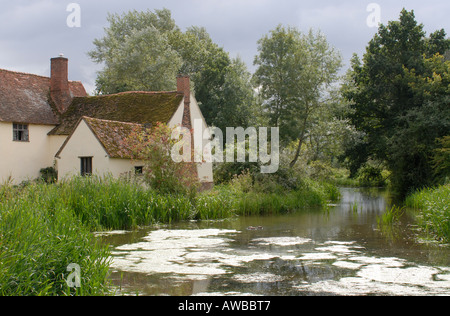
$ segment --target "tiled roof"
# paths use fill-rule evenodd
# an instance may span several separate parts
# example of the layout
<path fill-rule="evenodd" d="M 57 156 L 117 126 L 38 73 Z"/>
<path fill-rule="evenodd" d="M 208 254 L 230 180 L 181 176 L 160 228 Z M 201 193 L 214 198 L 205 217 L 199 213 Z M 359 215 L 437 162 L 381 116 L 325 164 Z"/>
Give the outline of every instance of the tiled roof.
<path fill-rule="evenodd" d="M 50 78 L 36 75 L 0 69 L 0 121 L 35 124 L 54 125 L 59 123 L 57 111 L 53 108 L 53 104 L 49 102 L 50 86 Z M 81 82 L 74 81 L 70 81 L 69 86 L 71 95 L 75 96 L 86 96 L 86 92 Z"/>
<path fill-rule="evenodd" d="M 131 152 L 124 141 L 133 131 L 143 128 L 143 125 L 134 123 L 128 123 L 115 121 L 95 119 L 93 118 L 83 117 L 84 121 L 86 122 L 106 151 L 110 158 L 132 158 Z"/>
<path fill-rule="evenodd" d="M 132 154 L 126 143 L 123 141 L 134 131 L 138 131 L 144 128 L 142 124 L 120 122 L 118 121 L 104 120 L 87 117 L 82 117 L 75 126 L 78 126 L 82 120 L 86 123 L 94 135 L 103 147 L 110 158 L 132 158 Z M 58 157 L 72 136 L 76 129 L 74 129 L 56 155 Z"/>
<path fill-rule="evenodd" d="M 168 123 L 175 113 L 183 100 L 183 94 L 176 92 L 128 92 L 111 95 L 75 98 L 67 110 L 61 117 L 61 124 L 51 131 L 49 135 L 69 135 L 76 126 L 81 117 L 89 117 L 104 120 L 129 123 L 146 124 L 150 123 L 154 125 L 158 122 L 164 123 Z"/>

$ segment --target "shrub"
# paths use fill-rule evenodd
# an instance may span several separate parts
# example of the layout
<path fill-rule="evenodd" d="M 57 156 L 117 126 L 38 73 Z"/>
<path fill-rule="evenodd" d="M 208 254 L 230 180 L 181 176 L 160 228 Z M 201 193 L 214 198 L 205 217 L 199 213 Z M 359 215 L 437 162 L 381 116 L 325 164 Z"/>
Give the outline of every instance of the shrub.
<path fill-rule="evenodd" d="M 363 167 L 358 171 L 358 176 L 359 182 L 361 186 L 377 186 L 375 187 L 384 186 L 386 184 L 382 174 L 382 169 L 373 166 L 367 165 Z"/>
<path fill-rule="evenodd" d="M 46 183 L 54 183 L 57 181 L 58 175 L 58 174 L 55 168 L 53 167 L 46 167 L 48 168 L 44 168 L 40 169 L 40 173 L 41 175 L 40 180 L 44 181 Z"/>
<path fill-rule="evenodd" d="M 143 170 L 144 178 L 146 183 L 155 190 L 161 193 L 176 194 L 187 194 L 193 197 L 199 188 L 199 183 L 196 171 L 196 164 L 188 162 L 175 162 L 171 155 L 172 149 L 179 142 L 172 137 L 173 129 L 162 123 L 157 123 L 157 125 L 150 128 L 135 128 L 129 137 L 124 140 L 125 147 L 130 149 L 131 153 L 126 153 L 132 155 L 133 159 L 145 161 L 145 166 Z"/>

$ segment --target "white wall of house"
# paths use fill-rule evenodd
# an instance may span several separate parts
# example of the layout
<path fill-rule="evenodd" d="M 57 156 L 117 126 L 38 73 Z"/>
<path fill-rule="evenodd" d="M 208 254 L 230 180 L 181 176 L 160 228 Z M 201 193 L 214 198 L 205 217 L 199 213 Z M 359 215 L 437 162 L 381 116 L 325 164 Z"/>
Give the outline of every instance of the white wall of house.
<path fill-rule="evenodd" d="M 168 123 L 168 126 L 172 128 L 178 125 L 179 126 L 181 126 L 184 109 L 184 99 L 183 99 L 180 104 L 177 110 L 171 119 Z"/>
<path fill-rule="evenodd" d="M 110 158 L 109 163 L 110 169 L 109 171 L 111 175 L 115 178 L 116 178 L 129 175 L 134 175 L 135 173 L 135 167 L 137 166 L 144 167 L 145 163 L 141 161 L 137 161 L 128 159 L 112 158 Z"/>
<path fill-rule="evenodd" d="M 103 176 L 111 175 L 116 178 L 130 173 L 134 175 L 134 166 L 143 166 L 142 162 L 126 159 L 110 158 L 104 148 L 98 140 L 84 120 L 81 121 L 57 158 L 58 176 L 59 180 L 81 175 L 81 157 L 92 157 L 92 171 L 94 175 Z"/>
<path fill-rule="evenodd" d="M 11 179 L 12 184 L 18 184 L 24 181 L 37 179 L 40 176 L 39 169 L 53 166 L 54 162 L 54 158 L 55 148 L 59 148 L 64 140 L 63 138 L 52 138 L 47 135 L 55 126 L 49 125 L 38 125 L 28 124 L 29 137 L 29 141 L 13 141 L 13 122 L 0 122 L 0 146 L 1 154 L 0 163 L 0 185 Z"/>
<path fill-rule="evenodd" d="M 201 120 L 202 124 L 201 125 L 202 130 L 201 131 L 201 135 L 203 135 L 205 131 L 208 127 L 197 102 L 194 96 L 191 93 L 190 104 L 191 121 L 194 129 L 195 120 Z M 212 163 L 202 163 L 197 165 L 197 169 L 199 178 L 201 182 L 209 183 L 213 182 L 213 174 Z M 201 147 L 203 150 L 203 155 L 205 155 L 205 150 L 209 152 L 209 156 L 211 156 L 211 147 L 205 146 L 208 142 L 208 140 L 203 140 Z M 194 143 L 196 141 L 194 138 Z M 195 134 L 195 129 L 194 132 Z"/>
<path fill-rule="evenodd" d="M 92 170 L 94 174 L 103 175 L 109 171 L 109 158 L 106 152 L 83 119 L 80 123 L 65 145 L 57 160 L 58 176 L 59 180 L 74 176 L 77 176 L 81 174 L 81 157 L 92 157 Z"/>
<path fill-rule="evenodd" d="M 68 136 L 62 135 L 50 135 L 48 136 L 49 146 L 48 156 L 49 161 L 52 161 L 52 165 L 54 164 L 57 170 L 57 160 L 55 157 L 55 155 L 59 150 L 64 143 Z"/>

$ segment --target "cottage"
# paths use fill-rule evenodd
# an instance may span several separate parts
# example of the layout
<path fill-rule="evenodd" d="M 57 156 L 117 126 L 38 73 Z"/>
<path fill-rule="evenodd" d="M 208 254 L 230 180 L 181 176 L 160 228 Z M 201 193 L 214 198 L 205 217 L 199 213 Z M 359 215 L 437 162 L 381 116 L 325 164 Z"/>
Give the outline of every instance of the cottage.
<path fill-rule="evenodd" d="M 97 96 L 88 96 L 81 82 L 68 80 L 68 59 L 62 56 L 51 59 L 51 78 L 0 69 L 0 144 L 3 153 L 0 163 L 0 181 L 18 183 L 38 177 L 40 168 L 55 166 L 58 172 L 59 179 L 79 174 L 91 174 L 103 175 L 108 173 L 114 176 L 129 172 L 140 172 L 142 164 L 122 156 L 118 153 L 123 140 L 130 132 L 134 126 L 152 124 L 160 122 L 173 126 L 182 126 L 191 129 L 193 120 L 202 120 L 202 130 L 208 128 L 196 100 L 190 89 L 190 79 L 186 76 L 178 76 L 177 81 L 177 91 L 167 92 L 147 92 L 139 91 Z M 196 171 L 199 179 L 205 188 L 212 187 L 213 180 L 211 163 L 197 164 Z"/>

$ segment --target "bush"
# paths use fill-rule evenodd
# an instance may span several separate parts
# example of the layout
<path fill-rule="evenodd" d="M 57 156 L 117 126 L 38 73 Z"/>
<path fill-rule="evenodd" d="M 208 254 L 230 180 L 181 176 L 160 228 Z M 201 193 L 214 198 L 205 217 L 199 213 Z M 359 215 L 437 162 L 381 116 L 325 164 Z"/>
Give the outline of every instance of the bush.
<path fill-rule="evenodd" d="M 367 165 L 363 167 L 358 171 L 358 177 L 360 185 L 363 186 L 381 187 L 386 185 L 385 179 L 384 179 L 382 174 L 383 170 L 373 166 Z"/>
<path fill-rule="evenodd" d="M 450 136 L 446 136 L 437 140 L 438 148 L 434 150 L 433 157 L 432 156 L 433 167 L 436 179 L 443 182 L 448 181 L 450 174 Z"/>
<path fill-rule="evenodd" d="M 332 178 L 333 174 L 334 174 L 333 169 L 330 165 L 321 161 L 313 161 L 309 163 L 310 174 L 312 178 L 317 179 L 328 179 Z"/>
<path fill-rule="evenodd" d="M 40 180 L 44 181 L 46 183 L 54 183 L 57 181 L 58 175 L 58 174 L 55 168 L 53 167 L 46 167 L 48 168 L 44 168 L 40 169 L 40 173 L 41 175 Z"/>
<path fill-rule="evenodd" d="M 130 155 L 137 160 L 142 160 L 146 163 L 143 172 L 145 182 L 152 188 L 160 193 L 169 194 L 187 194 L 194 197 L 199 187 L 199 183 L 196 171 L 197 167 L 195 163 L 185 162 L 175 162 L 171 155 L 173 147 L 179 143 L 171 137 L 174 130 L 165 124 L 157 123 L 157 125 L 151 128 L 135 128 L 131 134 L 124 140 L 125 146 L 131 151 L 123 154 Z"/>

